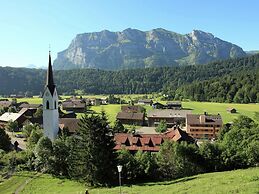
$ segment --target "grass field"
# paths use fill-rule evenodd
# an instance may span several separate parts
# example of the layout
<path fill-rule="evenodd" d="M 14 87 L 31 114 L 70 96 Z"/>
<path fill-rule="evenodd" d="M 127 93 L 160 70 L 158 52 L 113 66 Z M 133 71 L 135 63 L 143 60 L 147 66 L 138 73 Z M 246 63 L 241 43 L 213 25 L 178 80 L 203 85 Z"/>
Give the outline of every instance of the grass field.
<path fill-rule="evenodd" d="M 239 104 L 225 103 L 221 103 L 201 102 L 182 102 L 183 107 L 193 109 L 192 112 L 193 113 L 197 114 L 206 112 L 210 114 L 218 114 L 218 113 L 222 116 L 224 124 L 225 123 L 232 121 L 240 115 L 245 115 L 252 118 L 254 117 L 254 113 L 259 111 L 259 104 Z M 226 110 L 229 106 L 230 107 L 237 109 L 237 113 L 232 114 L 227 112 Z"/>
<path fill-rule="evenodd" d="M 188 193 L 192 194 L 209 193 L 213 194 L 216 193 L 220 194 L 233 193 L 245 193 L 249 194 L 255 193 L 259 193 L 259 167 L 243 170 L 239 170 L 222 172 L 202 174 L 197 176 L 187 177 L 171 181 L 151 183 L 147 183 L 129 186 L 122 186 L 122 193 L 127 194 L 155 194 Z M 14 176 L 0 184 L 0 194 L 11 194 L 15 192 L 17 188 L 24 184 L 26 180 L 30 180 L 19 193 L 26 194 L 47 194 L 45 193 L 57 194 L 61 193 L 68 194 L 83 194 L 86 188 L 83 184 L 66 179 L 61 179 L 53 177 L 50 175 L 44 174 L 33 179 L 35 177 L 35 173 L 25 172 L 20 172 Z M 119 194 L 119 187 L 114 187 L 112 188 L 97 188 L 93 189 L 89 188 L 88 190 L 90 194 Z"/>

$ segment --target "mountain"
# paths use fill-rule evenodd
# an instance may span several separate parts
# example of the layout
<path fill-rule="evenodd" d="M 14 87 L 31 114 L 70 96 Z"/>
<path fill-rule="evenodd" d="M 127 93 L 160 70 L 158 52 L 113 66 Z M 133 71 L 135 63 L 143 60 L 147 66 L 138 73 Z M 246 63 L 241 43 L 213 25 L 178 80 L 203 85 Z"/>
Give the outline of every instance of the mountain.
<path fill-rule="evenodd" d="M 168 95 L 171 99 L 177 99 L 189 98 L 195 100 L 201 100 L 223 102 L 239 102 L 250 103 L 259 102 L 259 54 L 251 56 L 247 56 L 242 58 L 223 60 L 209 63 L 205 65 L 200 65 L 173 67 L 166 67 L 139 69 L 131 69 L 127 70 L 111 71 L 95 69 L 85 69 L 63 70 L 54 71 L 54 78 L 59 94 L 70 95 L 75 94 L 75 90 L 81 90 L 85 94 L 139 94 L 156 93 L 161 92 Z M 46 78 L 46 70 L 38 69 L 17 68 L 5 67 L 0 67 L 0 96 L 15 94 L 23 94 L 27 92 L 37 95 L 43 90 Z"/>
<path fill-rule="evenodd" d="M 245 51 L 247 55 L 254 55 L 259 53 L 259 50 L 254 50 L 250 51 Z"/>
<path fill-rule="evenodd" d="M 69 46 L 66 50 L 59 52 L 57 58 L 54 62 L 54 69 L 60 70 L 69 69 L 73 69 L 90 68 L 108 70 L 115 70 L 135 68 L 140 68 L 170 66 L 187 65 L 204 64 L 215 60 L 233 58 L 245 56 L 246 54 L 241 48 L 231 43 L 227 42 L 215 37 L 211 33 L 207 33 L 199 30 L 193 30 L 191 33 L 183 35 L 174 32 L 159 28 L 148 31 L 142 31 L 129 28 L 120 32 L 111 32 L 107 30 L 98 32 L 79 34 L 74 38 Z"/>

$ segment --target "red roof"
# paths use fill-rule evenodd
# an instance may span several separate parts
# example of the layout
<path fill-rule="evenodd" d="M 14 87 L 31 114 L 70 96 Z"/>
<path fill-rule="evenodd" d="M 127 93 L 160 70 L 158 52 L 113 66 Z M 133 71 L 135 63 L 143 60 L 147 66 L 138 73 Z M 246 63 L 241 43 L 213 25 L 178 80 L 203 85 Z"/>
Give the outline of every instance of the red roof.
<path fill-rule="evenodd" d="M 159 146 L 167 139 L 172 139 L 163 134 L 144 134 L 138 135 L 140 134 L 135 135 L 128 133 L 116 133 L 115 136 L 116 145 L 114 149 L 117 150 L 124 149 L 122 148 L 132 151 L 136 151 L 140 150 L 145 151 L 150 151 L 155 152 L 159 151 Z M 126 140 L 128 139 L 130 145 L 126 145 Z"/>
<path fill-rule="evenodd" d="M 166 140 L 177 141 L 185 141 L 193 143 L 194 142 L 192 138 L 185 132 L 178 128 L 176 128 L 161 134 L 140 134 L 120 133 L 116 133 L 114 137 L 115 139 L 116 145 L 114 149 L 116 150 L 125 149 L 132 151 L 136 151 L 140 150 L 145 151 L 158 152 L 161 144 Z"/>

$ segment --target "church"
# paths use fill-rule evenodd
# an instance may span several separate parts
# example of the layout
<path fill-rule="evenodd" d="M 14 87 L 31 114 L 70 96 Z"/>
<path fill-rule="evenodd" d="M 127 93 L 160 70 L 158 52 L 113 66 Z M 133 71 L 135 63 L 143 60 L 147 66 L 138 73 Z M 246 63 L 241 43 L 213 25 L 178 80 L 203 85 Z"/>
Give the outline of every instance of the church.
<path fill-rule="evenodd" d="M 44 135 L 51 139 L 52 141 L 57 137 L 59 130 L 59 121 L 58 102 L 58 96 L 56 87 L 54 83 L 52 67 L 51 59 L 51 55 L 49 51 L 49 61 L 48 66 L 46 83 L 43 95 L 43 123 Z"/>

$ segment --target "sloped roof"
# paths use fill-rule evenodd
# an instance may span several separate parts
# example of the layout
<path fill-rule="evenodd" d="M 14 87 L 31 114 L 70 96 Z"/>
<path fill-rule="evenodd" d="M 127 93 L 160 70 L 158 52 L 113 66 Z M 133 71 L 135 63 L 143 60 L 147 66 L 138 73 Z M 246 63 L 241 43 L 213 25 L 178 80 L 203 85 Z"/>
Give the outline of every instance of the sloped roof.
<path fill-rule="evenodd" d="M 116 145 L 114 149 L 116 150 L 125 149 L 132 151 L 136 151 L 140 150 L 145 151 L 150 151 L 155 152 L 159 151 L 159 149 L 161 145 L 165 140 L 180 141 L 186 141 L 190 143 L 194 143 L 195 142 L 193 138 L 191 137 L 185 132 L 178 128 L 174 129 L 172 129 L 164 133 L 160 134 L 141 134 L 121 133 L 116 133 L 114 137 Z M 126 144 L 127 139 L 129 143 L 129 145 L 126 145 Z"/>
<path fill-rule="evenodd" d="M 187 120 L 187 124 L 212 124 L 212 123 L 216 125 L 222 125 L 222 119 L 220 115 L 208 115 L 192 114 L 188 114 L 187 117 L 186 122 Z M 205 122 L 201 123 L 200 118 L 201 116 L 205 117 Z"/>
<path fill-rule="evenodd" d="M 165 109 L 156 109 L 149 111 L 147 115 L 148 118 L 168 118 L 181 117 L 186 118 L 187 114 L 191 114 L 191 110 L 181 110 Z"/>
<path fill-rule="evenodd" d="M 118 113 L 116 118 L 119 119 L 135 120 L 138 120 L 143 121 L 144 117 L 144 113 L 140 113 L 128 112 L 120 112 Z"/>
<path fill-rule="evenodd" d="M 79 126 L 78 127 L 79 119 L 73 118 L 60 118 L 59 121 L 59 126 L 61 129 L 68 128 L 69 132 L 71 133 L 75 133 Z"/>
<path fill-rule="evenodd" d="M 62 102 L 62 106 L 64 109 L 69 108 L 85 108 L 86 104 L 83 102 L 75 100 L 76 101 L 68 100 L 70 101 L 66 101 Z"/>
<path fill-rule="evenodd" d="M 0 101 L 0 107 L 7 108 L 11 106 L 12 104 L 12 102 L 10 101 Z"/>
<path fill-rule="evenodd" d="M 32 108 L 36 109 L 42 106 L 41 104 L 33 104 L 23 103 L 18 107 L 21 108 Z"/>
<path fill-rule="evenodd" d="M 15 121 L 20 117 L 23 115 L 19 113 L 11 113 L 7 112 L 5 113 L 4 114 L 0 116 L 0 121 L 8 122 L 9 121 Z"/>
<path fill-rule="evenodd" d="M 122 113 L 123 112 L 142 112 L 143 109 L 144 108 L 138 105 L 133 105 L 131 106 L 127 105 L 123 105 L 125 106 L 121 106 Z"/>

